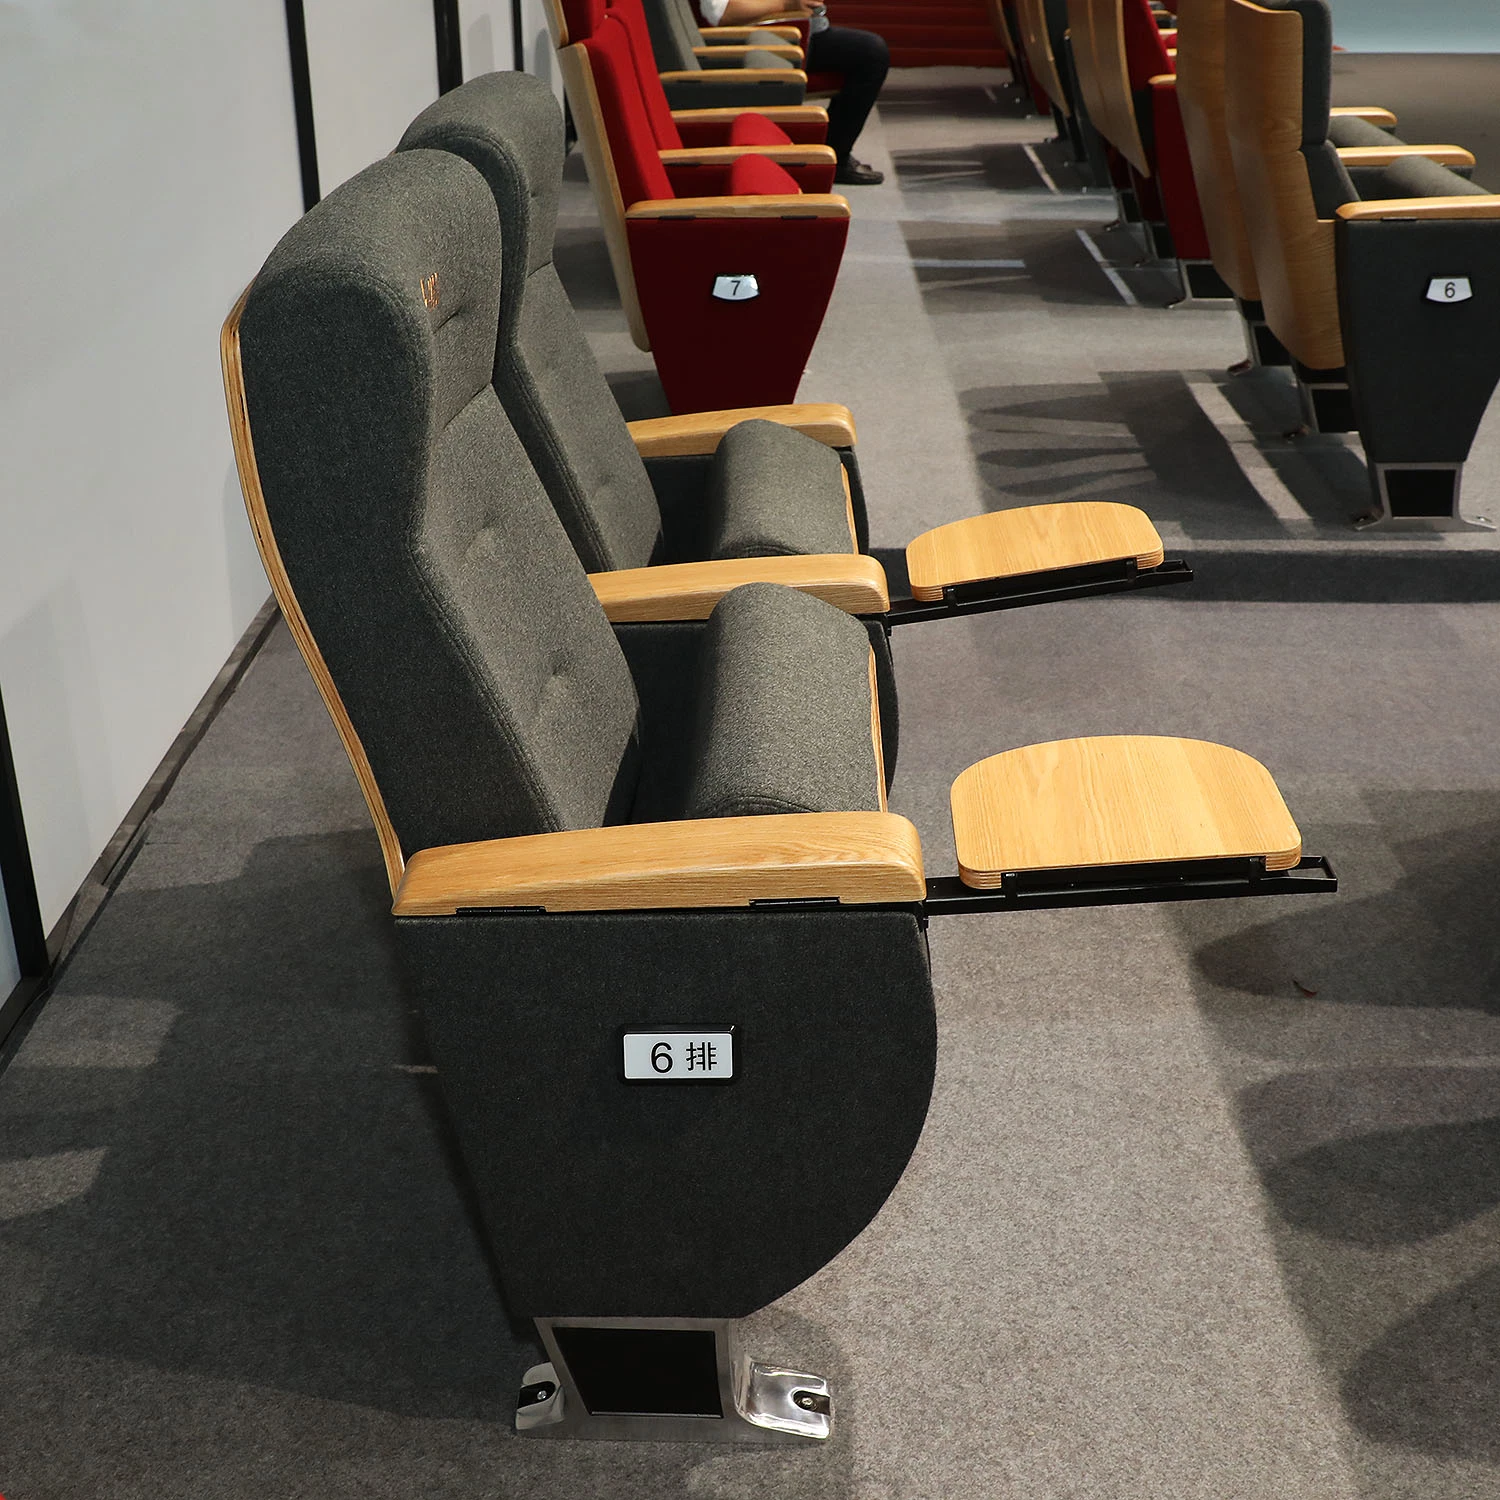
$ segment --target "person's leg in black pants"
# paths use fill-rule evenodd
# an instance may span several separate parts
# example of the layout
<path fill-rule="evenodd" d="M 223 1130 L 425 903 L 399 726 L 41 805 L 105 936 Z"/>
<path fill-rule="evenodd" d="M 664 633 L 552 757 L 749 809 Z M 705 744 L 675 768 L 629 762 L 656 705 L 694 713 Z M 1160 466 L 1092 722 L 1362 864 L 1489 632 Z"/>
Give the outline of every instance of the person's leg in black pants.
<path fill-rule="evenodd" d="M 880 182 L 880 174 L 853 161 L 851 151 L 879 94 L 889 67 L 889 50 L 884 39 L 873 33 L 845 27 L 832 26 L 811 36 L 805 65 L 810 72 L 836 71 L 843 75 L 843 86 L 827 106 L 829 117 L 827 144 L 835 151 L 838 163 L 836 180 L 846 183 Z"/>

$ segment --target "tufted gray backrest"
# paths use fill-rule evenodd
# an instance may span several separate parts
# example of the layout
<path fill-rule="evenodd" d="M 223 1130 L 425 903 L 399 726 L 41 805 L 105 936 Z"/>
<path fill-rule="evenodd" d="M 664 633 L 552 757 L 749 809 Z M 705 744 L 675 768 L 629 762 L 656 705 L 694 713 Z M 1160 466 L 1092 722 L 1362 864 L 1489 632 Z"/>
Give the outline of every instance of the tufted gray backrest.
<path fill-rule="evenodd" d="M 491 385 L 501 280 L 501 238 L 493 194 L 475 169 L 448 153 L 412 151 L 381 160 L 335 191 L 288 232 L 249 289 L 239 329 L 246 402 L 268 517 L 293 589 L 368 758 L 404 853 L 446 843 L 598 825 L 621 818 L 634 788 L 637 699 L 624 657 Z"/>
<path fill-rule="evenodd" d="M 481 171 L 499 205 L 504 250 L 499 341 L 495 352 L 494 385 L 585 566 L 592 572 L 639 567 L 653 562 L 661 539 L 661 514 L 643 463 L 560 282 L 552 258 L 564 150 L 562 114 L 548 86 L 521 72 L 483 75 L 442 96 L 414 119 L 397 150 L 436 148 L 456 153 Z"/>

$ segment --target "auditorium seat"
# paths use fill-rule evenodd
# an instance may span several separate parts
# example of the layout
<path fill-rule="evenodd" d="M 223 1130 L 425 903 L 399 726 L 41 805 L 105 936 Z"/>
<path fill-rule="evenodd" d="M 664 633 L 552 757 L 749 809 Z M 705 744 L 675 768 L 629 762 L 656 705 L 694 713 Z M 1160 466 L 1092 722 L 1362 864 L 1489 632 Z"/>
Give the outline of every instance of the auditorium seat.
<path fill-rule="evenodd" d="M 672 108 L 723 107 L 759 108 L 765 105 L 804 103 L 809 79 L 802 67 L 802 49 L 793 38 L 767 34 L 755 44 L 728 44 L 723 37 L 706 42 L 688 17 L 673 7 L 642 4 L 657 71 Z M 562 27 L 552 20 L 554 41 L 558 47 L 587 40 L 596 22 L 587 22 L 592 0 L 545 0 L 551 12 L 562 20 Z"/>
<path fill-rule="evenodd" d="M 1369 520 L 1461 525 L 1459 494 L 1462 467 L 1500 373 L 1500 290 L 1484 272 L 1500 258 L 1500 196 L 1487 194 L 1448 166 L 1473 166 L 1472 155 L 1458 147 L 1393 145 L 1340 150 L 1330 141 L 1331 17 L 1326 0 L 1230 0 L 1226 20 L 1226 115 L 1232 159 L 1267 324 L 1291 355 L 1308 402 L 1347 399 L 1368 461 L 1375 504 Z M 1351 161 L 1364 171 L 1358 187 L 1351 178 Z"/>
<path fill-rule="evenodd" d="M 807 405 L 728 410 L 625 424 L 551 263 L 563 122 L 548 88 L 524 75 L 504 73 L 474 79 L 431 104 L 404 133 L 400 149 L 445 149 L 459 154 L 480 170 L 497 199 L 506 259 L 494 384 L 612 620 L 705 616 L 725 590 L 750 579 L 783 581 L 864 617 L 870 624 L 894 742 L 894 695 L 887 633 L 892 626 L 984 610 L 1188 581 L 1192 574 L 1178 559 L 1168 560 L 1150 519 L 1134 507 L 1105 502 L 1031 506 L 981 515 L 924 533 L 905 549 L 912 596 L 892 599 L 882 565 L 863 553 L 869 541 L 852 415 L 841 405 Z"/>
<path fill-rule="evenodd" d="M 611 627 L 491 385 L 504 271 L 495 196 L 476 170 L 452 153 L 409 150 L 382 159 L 337 189 L 288 232 L 225 323 L 221 345 L 236 459 L 256 539 L 279 604 L 348 753 L 380 839 L 393 899 L 395 948 L 428 1044 L 511 1318 L 534 1320 L 546 1357 L 523 1376 L 515 1424 L 522 1435 L 778 1442 L 828 1438 L 835 1412 L 826 1380 L 744 1356 L 736 1322 L 806 1281 L 868 1226 L 899 1179 L 920 1135 L 935 1075 L 936 1029 L 925 926 L 932 914 L 1331 889 L 1263 766 L 1229 749 L 1193 741 L 1123 737 L 1026 747 L 980 761 L 953 785 L 959 876 L 927 879 L 915 828 L 887 809 L 869 643 L 861 623 L 813 598 L 763 583 L 730 592 L 707 621 L 618 635 Z"/>
<path fill-rule="evenodd" d="M 682 196 L 659 152 L 634 68 L 628 33 L 619 15 L 606 14 L 586 41 L 569 45 L 558 54 L 623 305 L 636 346 L 651 352 L 673 413 L 793 401 L 837 278 L 848 230 L 849 205 L 841 195 L 801 192 L 795 179 L 770 156 L 822 156 L 818 171 L 831 172 L 829 148 L 817 146 L 720 150 L 711 168 L 699 160 L 694 172 L 712 170 L 718 175 L 712 194 Z"/>
<path fill-rule="evenodd" d="M 1152 80 L 1158 120 L 1169 95 L 1185 141 L 1213 266 L 1236 300 L 1244 325 L 1248 358 L 1242 367 L 1289 364 L 1290 356 L 1266 325 L 1230 148 L 1225 105 L 1225 27 L 1227 0 L 1177 0 L 1177 57 L 1174 77 Z M 1374 106 L 1332 106 L 1327 138 L 1337 147 L 1382 147 L 1403 143 L 1391 131 L 1397 119 L 1390 111 Z M 1348 427 L 1348 417 L 1328 410 L 1323 418 L 1337 427 Z"/>

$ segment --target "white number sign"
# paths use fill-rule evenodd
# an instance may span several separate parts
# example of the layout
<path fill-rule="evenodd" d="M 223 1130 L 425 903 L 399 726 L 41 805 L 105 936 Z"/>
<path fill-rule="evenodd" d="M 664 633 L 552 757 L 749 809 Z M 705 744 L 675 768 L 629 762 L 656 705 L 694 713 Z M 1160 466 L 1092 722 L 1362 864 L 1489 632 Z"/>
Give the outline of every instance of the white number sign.
<path fill-rule="evenodd" d="M 1469 277 L 1437 277 L 1430 280 L 1426 293 L 1426 300 L 1442 303 L 1453 303 L 1468 300 L 1473 296 Z"/>
<path fill-rule="evenodd" d="M 623 1038 L 623 1073 L 627 1081 L 650 1082 L 724 1082 L 734 1077 L 734 1036 L 731 1030 L 666 1030 L 662 1031 L 626 1031 Z"/>
<path fill-rule="evenodd" d="M 714 298 L 727 301 L 748 300 L 758 297 L 759 291 L 757 277 L 748 275 L 720 275 L 715 278 L 712 294 Z"/>

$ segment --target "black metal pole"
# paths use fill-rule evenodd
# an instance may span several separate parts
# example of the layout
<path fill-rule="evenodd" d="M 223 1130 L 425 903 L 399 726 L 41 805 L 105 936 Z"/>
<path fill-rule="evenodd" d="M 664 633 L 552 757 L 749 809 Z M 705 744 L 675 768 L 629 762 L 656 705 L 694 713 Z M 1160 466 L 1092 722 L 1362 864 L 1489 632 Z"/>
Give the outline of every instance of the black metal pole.
<path fill-rule="evenodd" d="M 40 909 L 3 705 L 0 696 L 0 876 L 3 880 L 15 949 L 23 977 L 43 977 L 50 968 L 45 929 Z"/>
<path fill-rule="evenodd" d="M 294 110 L 305 212 L 311 209 L 320 199 L 320 191 L 309 60 L 303 0 L 285 0 L 285 4 Z"/>
<path fill-rule="evenodd" d="M 522 13 L 522 0 L 511 0 L 513 55 L 513 71 L 526 71 L 525 46 Z"/>
<path fill-rule="evenodd" d="M 3 705 L 0 696 L 0 878 L 3 882 L 13 943 L 21 974 L 20 982 L 8 996 L 0 994 L 0 1046 L 31 1004 L 44 992 L 51 977 L 52 965 L 38 898 Z"/>
<path fill-rule="evenodd" d="M 434 13 L 438 85 L 440 95 L 459 87 L 463 81 L 462 51 L 458 0 L 434 0 Z"/>

